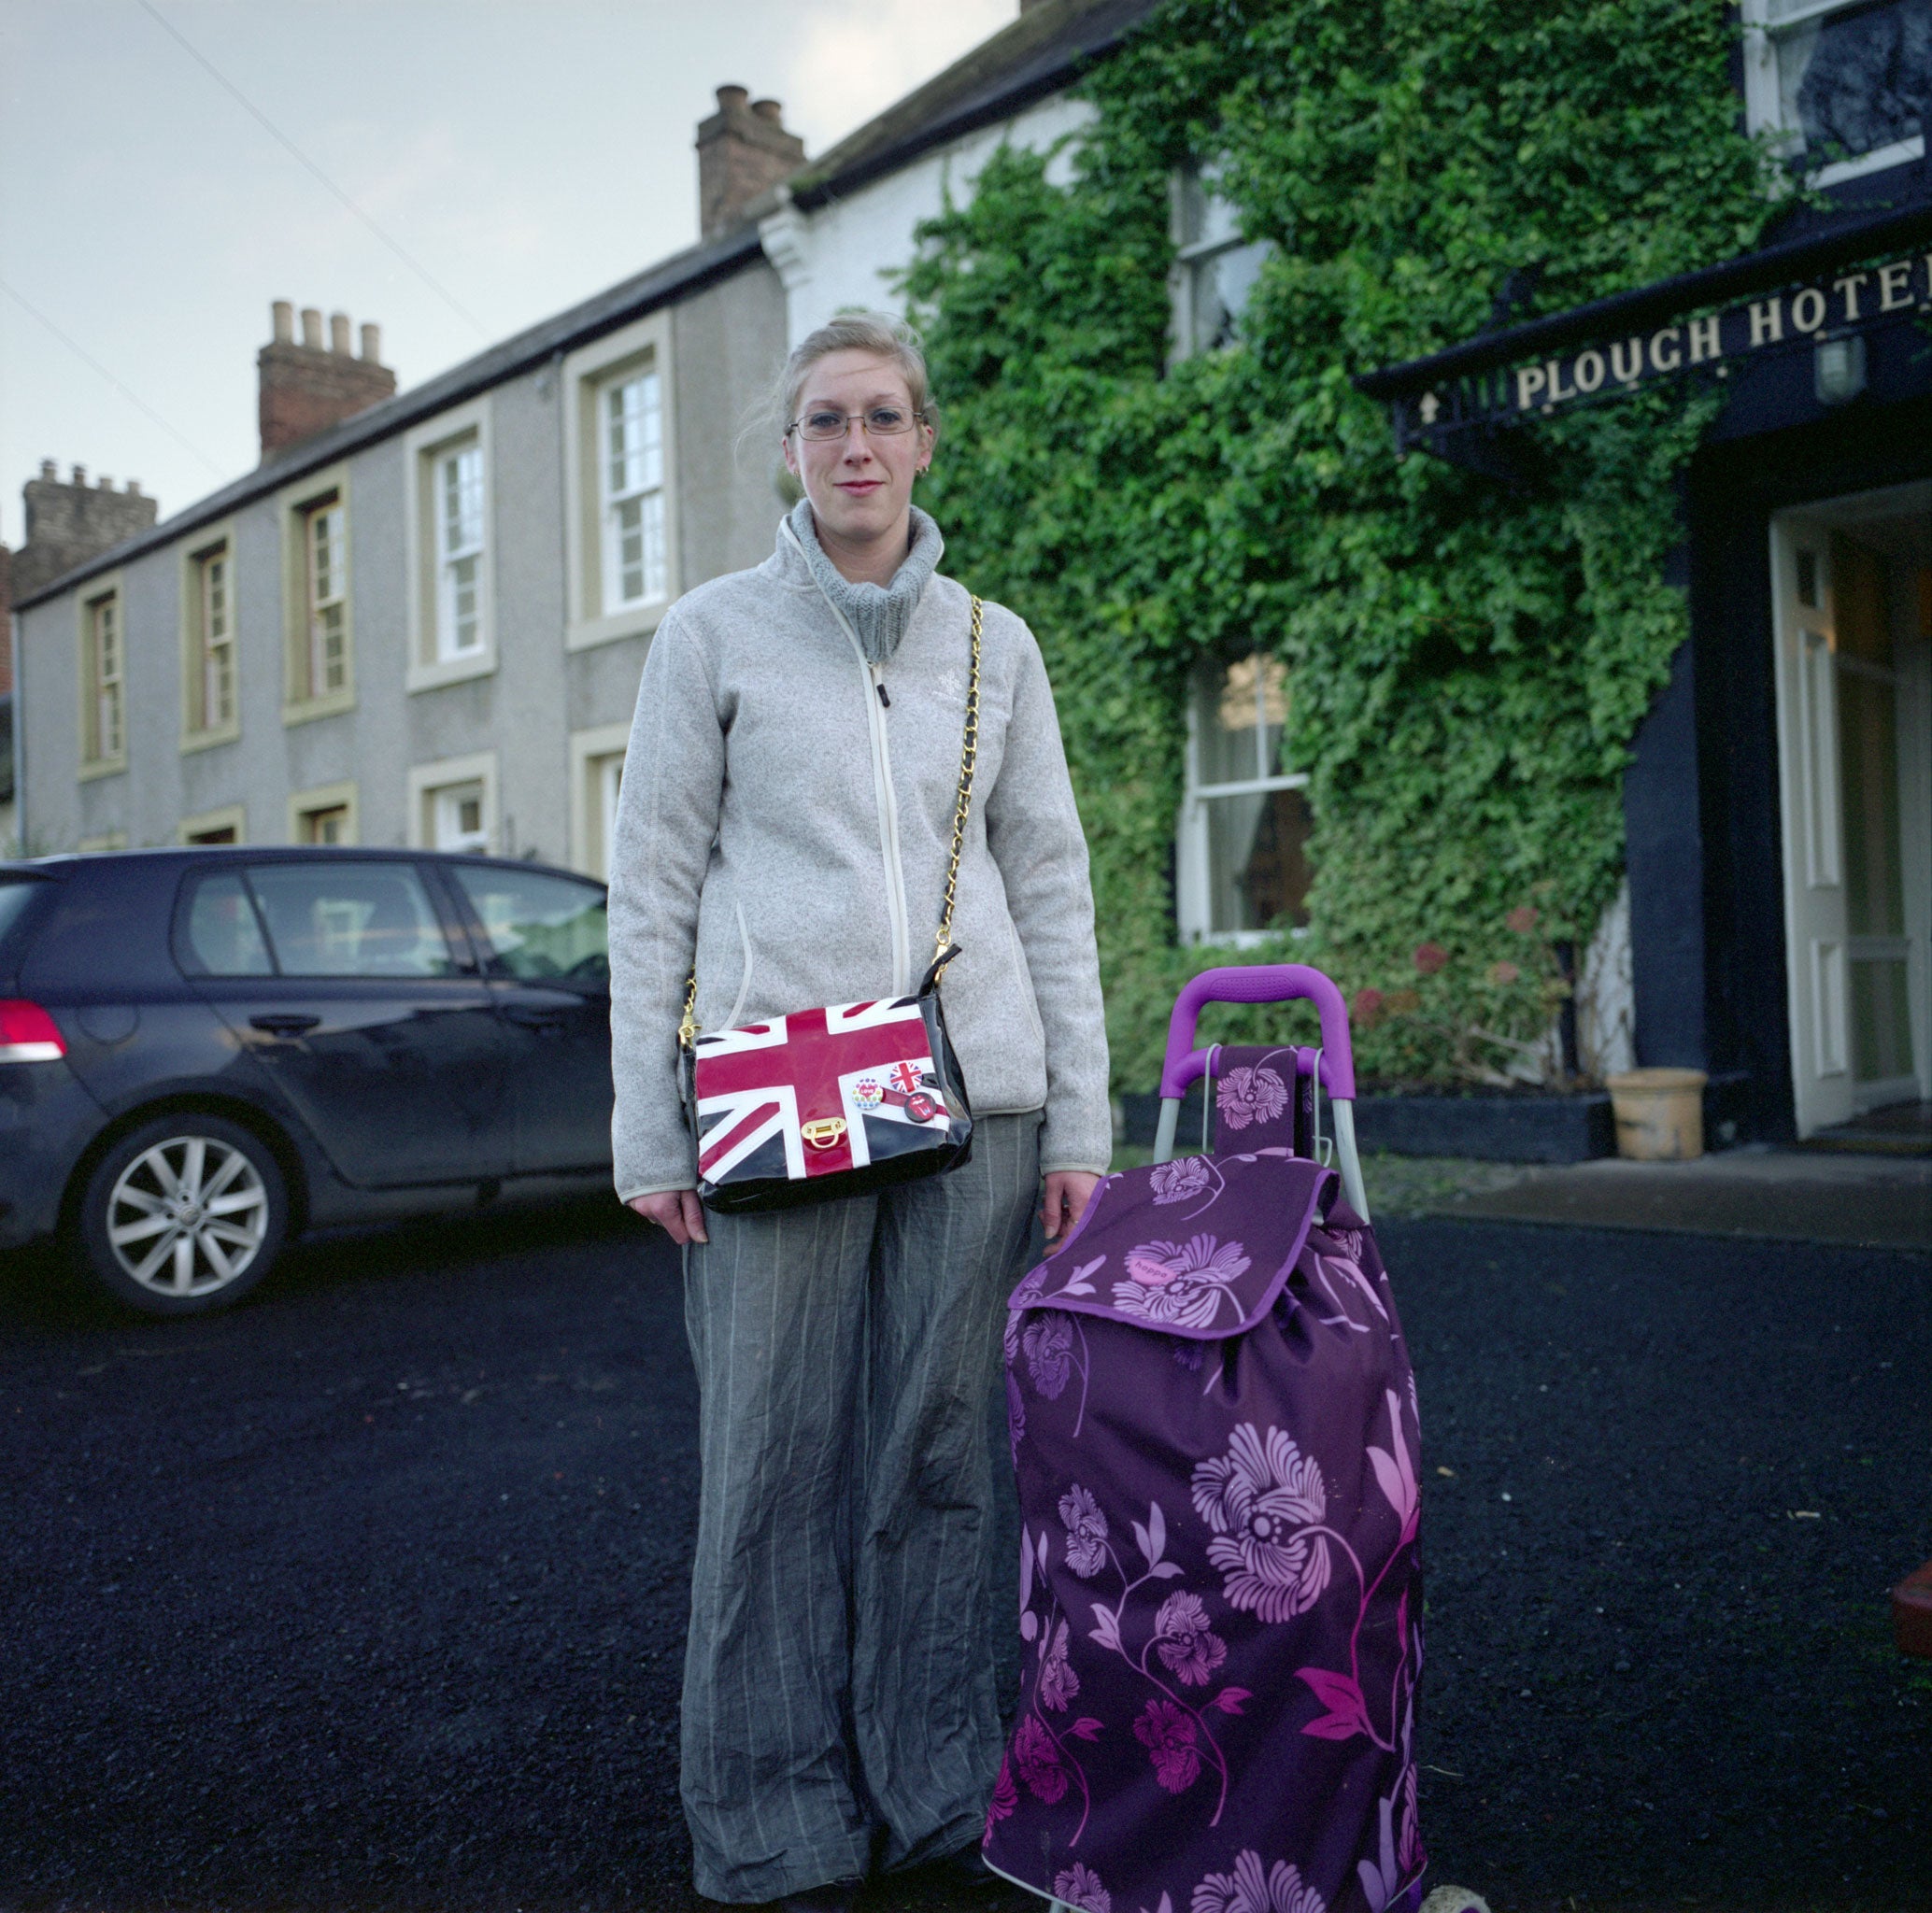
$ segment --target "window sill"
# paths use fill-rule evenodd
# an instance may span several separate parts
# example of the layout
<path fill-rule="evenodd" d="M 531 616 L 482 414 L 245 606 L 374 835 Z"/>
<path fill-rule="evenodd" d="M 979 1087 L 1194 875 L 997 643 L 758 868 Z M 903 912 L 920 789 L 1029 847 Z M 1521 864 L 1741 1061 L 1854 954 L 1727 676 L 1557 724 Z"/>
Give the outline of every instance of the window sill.
<path fill-rule="evenodd" d="M 1925 137 L 1921 134 L 1850 159 L 1826 164 L 1807 176 L 1807 184 L 1813 188 L 1825 188 L 1899 165 L 1918 162 L 1924 158 L 1925 150 Z"/>
<path fill-rule="evenodd" d="M 179 753 L 184 756 L 223 744 L 238 742 L 240 737 L 240 725 L 236 722 L 218 728 L 182 732 L 179 743 Z"/>
<path fill-rule="evenodd" d="M 82 761 L 77 774 L 78 782 L 86 782 L 112 775 L 125 773 L 127 767 L 127 757 L 123 754 L 114 758 Z"/>
<path fill-rule="evenodd" d="M 1190 930 L 1183 932 L 1183 942 L 1186 947 L 1224 948 L 1247 950 L 1306 937 L 1310 934 L 1306 926 L 1291 927 L 1280 929 L 1219 931 Z"/>
<path fill-rule="evenodd" d="M 473 654 L 447 659 L 411 664 L 405 676 L 405 690 L 412 694 L 494 673 L 497 669 L 497 656 L 493 645 L 488 645 Z"/>
<path fill-rule="evenodd" d="M 353 687 L 316 699 L 283 704 L 281 716 L 284 726 L 291 727 L 349 711 L 354 708 L 356 701 Z"/>
<path fill-rule="evenodd" d="M 669 597 L 626 607 L 620 611 L 598 617 L 583 619 L 570 625 L 566 630 L 565 647 L 573 652 L 628 638 L 651 635 L 661 621 L 672 602 Z"/>

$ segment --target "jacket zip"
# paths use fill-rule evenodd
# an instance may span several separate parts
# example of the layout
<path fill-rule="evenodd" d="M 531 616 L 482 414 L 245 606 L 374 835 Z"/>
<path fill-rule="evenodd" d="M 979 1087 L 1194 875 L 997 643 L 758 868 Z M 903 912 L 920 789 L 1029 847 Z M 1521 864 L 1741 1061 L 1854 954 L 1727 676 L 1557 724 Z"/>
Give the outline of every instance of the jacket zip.
<path fill-rule="evenodd" d="M 866 684 L 865 707 L 871 742 L 891 937 L 893 991 L 901 997 L 912 990 L 910 930 L 900 846 L 898 817 L 883 705 L 883 668 L 870 663 L 847 618 L 820 585 L 820 593 L 850 643 Z M 787 523 L 785 533 L 797 546 L 797 535 Z"/>

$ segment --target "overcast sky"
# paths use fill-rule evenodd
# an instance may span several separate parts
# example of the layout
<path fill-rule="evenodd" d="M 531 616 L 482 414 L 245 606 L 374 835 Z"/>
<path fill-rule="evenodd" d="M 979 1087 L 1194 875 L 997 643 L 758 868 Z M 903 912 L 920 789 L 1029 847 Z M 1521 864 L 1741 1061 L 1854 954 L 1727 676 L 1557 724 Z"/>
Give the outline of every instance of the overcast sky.
<path fill-rule="evenodd" d="M 257 464 L 255 353 L 270 335 L 270 302 L 280 297 L 383 326 L 383 357 L 405 389 L 696 240 L 695 128 L 726 81 L 777 98 L 813 156 L 1016 16 L 1016 0 L 0 0 L 0 541 L 22 541 L 21 487 L 45 458 L 141 483 L 167 516 Z M 398 257 L 182 47 L 170 25 L 415 262 Z"/>

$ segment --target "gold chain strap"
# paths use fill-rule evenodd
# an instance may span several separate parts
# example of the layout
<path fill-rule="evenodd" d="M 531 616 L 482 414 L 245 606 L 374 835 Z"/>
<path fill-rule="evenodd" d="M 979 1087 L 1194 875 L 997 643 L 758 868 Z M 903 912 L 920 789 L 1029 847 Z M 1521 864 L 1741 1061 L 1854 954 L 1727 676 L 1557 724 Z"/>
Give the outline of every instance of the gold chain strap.
<path fill-rule="evenodd" d="M 935 939 L 935 955 L 943 955 L 949 946 L 959 872 L 970 813 L 977 754 L 983 602 L 975 595 L 971 599 L 971 656 L 962 752 L 951 847 L 945 885 L 942 921 Z M 692 1050 L 700 1028 L 695 1020 L 696 976 L 694 965 L 688 977 L 683 1013 L 677 1032 L 681 1047 Z"/>
<path fill-rule="evenodd" d="M 683 1013 L 678 1030 L 678 1042 L 685 1050 L 692 1049 L 700 1030 L 694 1016 L 696 990 L 695 965 L 689 973 Z"/>
<path fill-rule="evenodd" d="M 943 915 L 935 939 L 935 955 L 943 955 L 950 945 L 959 871 L 969 817 L 978 741 L 979 694 L 983 604 L 977 595 L 971 599 L 971 655 L 963 744 L 950 856 L 944 888 Z"/>

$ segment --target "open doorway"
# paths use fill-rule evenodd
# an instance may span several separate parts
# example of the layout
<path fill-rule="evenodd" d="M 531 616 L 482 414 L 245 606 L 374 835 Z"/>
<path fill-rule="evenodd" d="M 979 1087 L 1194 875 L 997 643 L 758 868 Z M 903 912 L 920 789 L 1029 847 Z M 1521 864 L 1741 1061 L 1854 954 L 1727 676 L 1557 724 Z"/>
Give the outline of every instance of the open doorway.
<path fill-rule="evenodd" d="M 1770 524 L 1791 1060 L 1798 1138 L 1911 1147 L 1925 1137 L 1932 1089 L 1932 482 L 1825 501 L 1777 515 Z"/>

